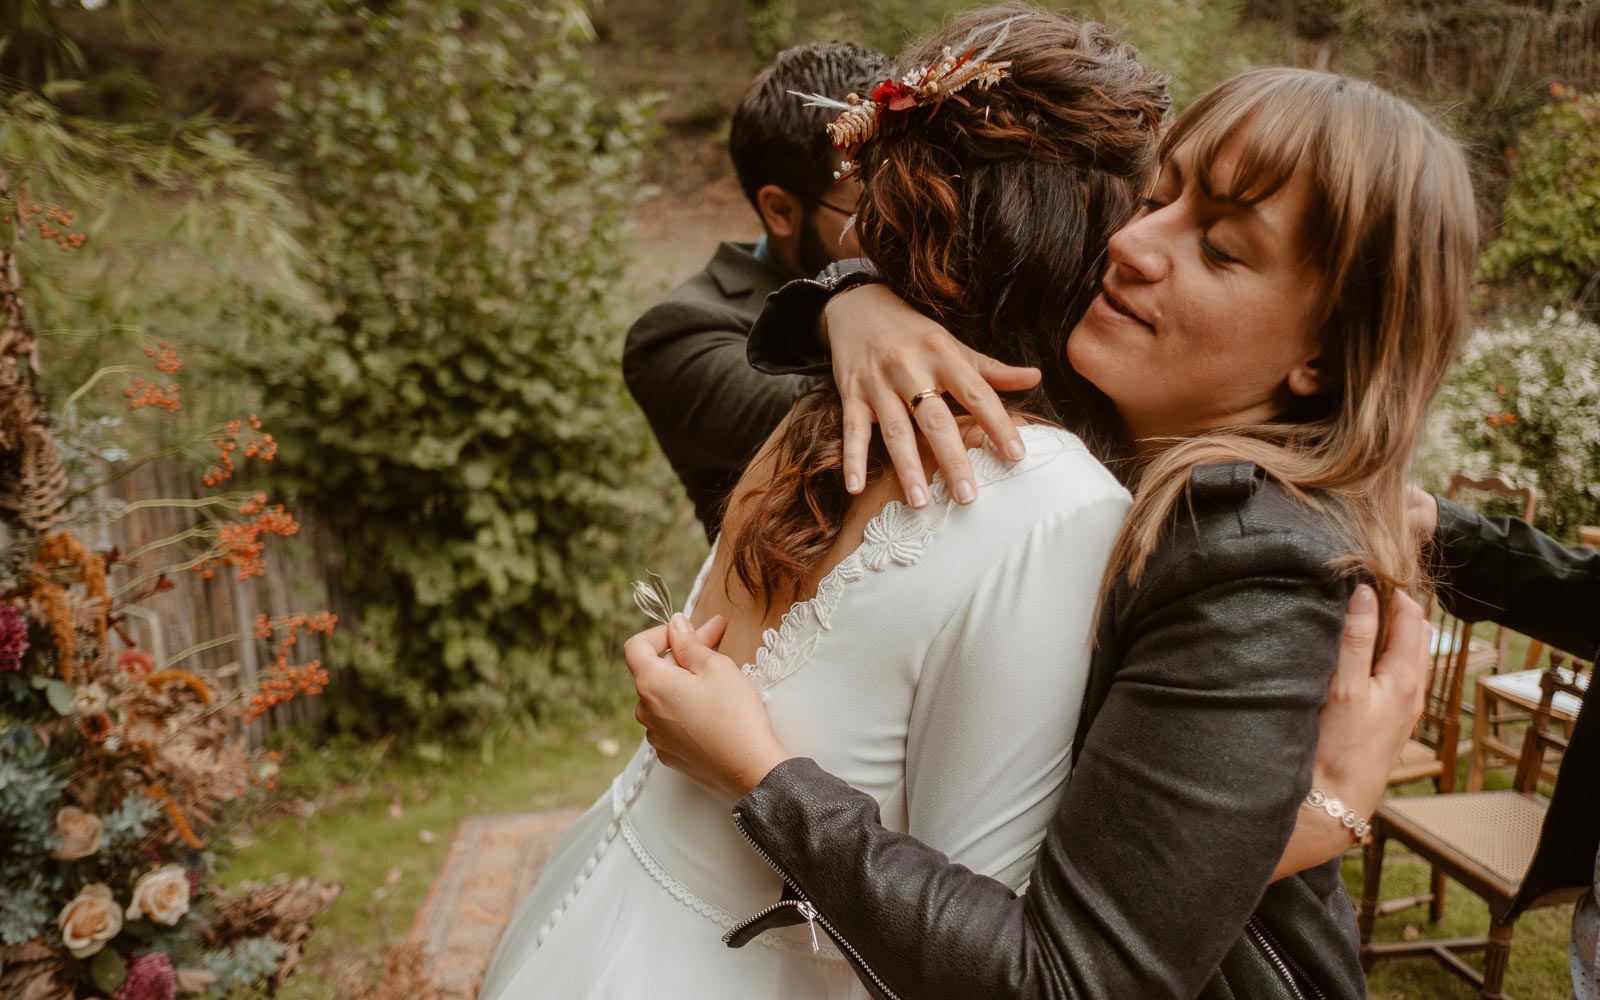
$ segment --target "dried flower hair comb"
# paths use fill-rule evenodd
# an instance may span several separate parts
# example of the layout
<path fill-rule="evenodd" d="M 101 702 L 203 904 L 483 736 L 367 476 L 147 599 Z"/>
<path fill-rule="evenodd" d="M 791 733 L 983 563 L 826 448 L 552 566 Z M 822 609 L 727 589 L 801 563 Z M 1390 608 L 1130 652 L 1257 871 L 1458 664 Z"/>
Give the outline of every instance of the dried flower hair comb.
<path fill-rule="evenodd" d="M 938 61 L 905 74 L 899 81 L 889 77 L 874 88 L 869 99 L 852 93 L 843 102 L 820 94 L 791 91 L 792 95 L 803 99 L 808 107 L 822 107 L 841 111 L 839 117 L 825 127 L 835 147 L 847 150 L 876 137 L 906 112 L 921 107 L 937 108 L 948 97 L 967 103 L 957 92 L 972 85 L 983 91 L 1009 76 L 1010 60 L 988 61 L 1007 38 L 1012 23 L 1029 15 L 1020 14 L 993 25 L 976 29 L 962 44 L 959 56 L 953 47 L 945 46 Z M 855 164 L 847 160 L 835 174 L 835 180 L 854 171 Z M 994 37 L 983 45 L 984 37 L 992 33 Z"/>

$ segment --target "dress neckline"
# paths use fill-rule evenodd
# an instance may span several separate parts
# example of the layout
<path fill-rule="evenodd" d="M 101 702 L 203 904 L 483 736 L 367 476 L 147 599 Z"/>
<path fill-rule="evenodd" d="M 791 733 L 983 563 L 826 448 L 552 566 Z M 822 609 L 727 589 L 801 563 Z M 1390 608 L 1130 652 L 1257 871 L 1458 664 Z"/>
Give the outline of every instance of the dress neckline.
<path fill-rule="evenodd" d="M 741 670 L 757 684 L 765 700 L 769 689 L 798 670 L 811 653 L 845 590 L 869 571 L 882 571 L 891 565 L 910 566 L 917 561 L 954 506 L 942 471 L 936 471 L 929 484 L 930 501 L 924 508 L 913 508 L 900 499 L 891 499 L 865 524 L 861 541 L 820 580 L 812 597 L 792 604 L 774 627 L 765 629 L 752 661 L 741 665 Z M 1017 430 L 1028 447 L 1026 457 L 1015 463 L 1002 456 L 988 440 L 966 450 L 979 490 L 1043 464 L 1068 448 L 1068 441 L 1084 447 L 1071 432 L 1048 424 L 1020 424 Z M 691 591 L 686 614 L 692 612 L 716 558 L 721 539 L 718 535 Z"/>

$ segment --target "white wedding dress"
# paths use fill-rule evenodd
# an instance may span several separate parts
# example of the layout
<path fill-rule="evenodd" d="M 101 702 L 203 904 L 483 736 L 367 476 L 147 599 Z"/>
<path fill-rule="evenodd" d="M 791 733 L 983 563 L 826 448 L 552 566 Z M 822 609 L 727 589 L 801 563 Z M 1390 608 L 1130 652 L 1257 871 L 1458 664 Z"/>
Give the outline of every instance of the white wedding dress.
<path fill-rule="evenodd" d="M 1023 891 L 1039 843 L 1067 777 L 1071 743 L 1085 687 L 1099 585 L 1112 545 L 1131 502 L 1128 494 L 1073 435 L 1053 427 L 1021 427 L 1029 455 L 1013 465 L 988 448 L 971 451 L 982 495 L 972 507 L 956 506 L 935 477 L 932 503 L 921 512 L 892 501 L 867 525 L 861 545 L 822 580 L 814 599 L 792 606 L 746 671 L 761 689 L 781 743 L 877 798 L 885 825 L 911 833 L 958 862 Z M 728 928 L 780 898 L 781 881 L 737 832 L 726 803 L 659 763 L 644 742 L 611 787 L 567 833 L 507 928 L 491 962 L 479 1000 L 731 1000 L 865 997 L 849 966 L 820 931 L 818 949 L 806 924 L 767 934 L 735 951 L 720 940 Z M 689 601 L 697 597 L 713 558 L 709 556 Z"/>

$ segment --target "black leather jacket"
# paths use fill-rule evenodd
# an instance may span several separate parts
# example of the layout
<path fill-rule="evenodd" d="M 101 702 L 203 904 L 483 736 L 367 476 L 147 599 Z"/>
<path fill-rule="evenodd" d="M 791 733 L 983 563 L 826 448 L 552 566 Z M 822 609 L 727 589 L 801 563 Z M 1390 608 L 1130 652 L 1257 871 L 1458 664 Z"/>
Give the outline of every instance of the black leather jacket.
<path fill-rule="evenodd" d="M 795 901 L 731 932 L 730 943 L 741 944 L 764 928 L 815 916 L 879 996 L 930 998 L 1364 997 L 1353 912 L 1334 861 L 1268 886 L 1309 784 L 1319 716 L 1337 654 L 1349 584 L 1328 567 L 1345 550 L 1326 524 L 1247 463 L 1198 467 L 1191 478 L 1193 513 L 1178 517 L 1169 542 L 1155 553 L 1138 588 L 1115 587 L 1102 616 L 1070 779 L 1023 896 L 948 861 L 941 853 L 880 825 L 875 801 L 800 758 L 782 764 L 736 807 L 736 821 L 755 847 L 783 874 Z"/>

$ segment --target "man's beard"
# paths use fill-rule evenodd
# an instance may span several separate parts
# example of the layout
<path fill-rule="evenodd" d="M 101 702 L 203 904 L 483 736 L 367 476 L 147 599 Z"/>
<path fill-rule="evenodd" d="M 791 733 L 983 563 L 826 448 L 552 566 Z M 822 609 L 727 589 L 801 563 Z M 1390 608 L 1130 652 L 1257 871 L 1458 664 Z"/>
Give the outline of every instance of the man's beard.
<path fill-rule="evenodd" d="M 802 277 L 813 277 L 837 259 L 837 254 L 829 251 L 817 230 L 817 216 L 815 212 L 807 212 L 802 221 L 799 244 L 797 250 L 797 261 L 802 270 Z"/>

